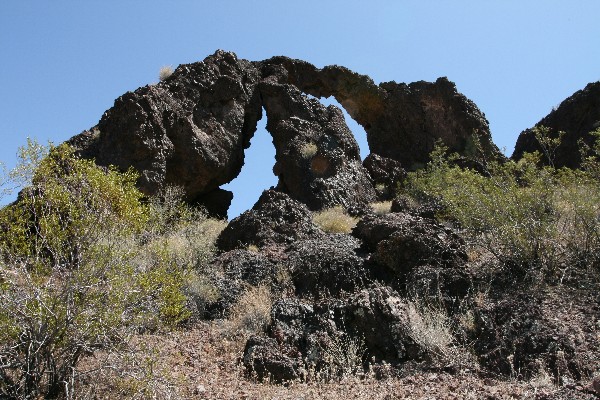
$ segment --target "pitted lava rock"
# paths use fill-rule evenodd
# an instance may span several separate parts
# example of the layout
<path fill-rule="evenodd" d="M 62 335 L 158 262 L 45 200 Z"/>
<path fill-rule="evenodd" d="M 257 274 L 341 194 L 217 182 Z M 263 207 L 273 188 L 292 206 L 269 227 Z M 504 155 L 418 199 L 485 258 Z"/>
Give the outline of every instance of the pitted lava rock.
<path fill-rule="evenodd" d="M 362 240 L 368 248 L 374 251 L 374 258 L 376 262 L 389 268 L 398 273 L 406 273 L 416 266 L 430 264 L 451 267 L 456 267 L 465 263 L 468 257 L 465 252 L 463 240 L 450 229 L 429 220 L 403 213 L 391 213 L 382 216 L 370 215 L 364 217 L 357 225 L 353 231 L 354 235 Z"/>
<path fill-rule="evenodd" d="M 451 149 L 467 155 L 472 134 L 477 133 L 490 157 L 498 157 L 500 153 L 492 143 L 487 122 L 475 105 L 456 91 L 455 85 L 442 77 L 434 83 L 419 82 L 408 85 L 391 82 L 375 85 L 371 79 L 342 67 L 332 66 L 319 69 L 303 61 L 281 57 L 255 62 L 239 59 L 235 54 L 219 50 L 201 62 L 179 66 L 171 76 L 158 84 L 145 86 L 118 98 L 113 107 L 105 112 L 97 126 L 69 140 L 84 158 L 94 158 L 99 165 L 115 165 L 123 170 L 133 166 L 140 174 L 138 185 L 144 193 L 151 196 L 169 184 L 183 187 L 188 201 L 202 203 L 214 215 L 223 216 L 229 202 L 228 195 L 210 195 L 221 186 L 237 177 L 244 163 L 244 149 L 249 147 L 264 106 L 268 120 L 267 128 L 272 135 L 276 151 L 275 173 L 279 178 L 277 189 L 304 203 L 313 210 L 340 204 L 347 208 L 358 207 L 375 199 L 375 191 L 367 173 L 361 164 L 357 145 L 339 109 L 334 106 L 326 107 L 307 96 L 327 97 L 333 95 L 355 120 L 366 128 L 371 153 L 392 159 L 409 169 L 425 163 L 436 139 L 442 139 Z M 395 165 L 389 174 L 397 175 Z"/>
<path fill-rule="evenodd" d="M 232 53 L 218 51 L 201 62 L 179 66 L 169 78 L 155 85 L 149 85 L 123 95 L 116 100 L 114 106 L 105 112 L 97 126 L 71 139 L 70 143 L 80 150 L 80 154 L 86 158 L 94 158 L 99 165 L 114 165 L 122 169 L 133 167 L 141 174 L 138 184 L 141 190 L 148 195 L 154 194 L 167 185 L 176 185 L 184 188 L 187 200 L 192 201 L 234 179 L 240 172 L 244 159 L 244 148 L 248 147 L 262 113 L 260 97 L 257 86 L 261 76 L 251 62 L 239 59 Z"/>
<path fill-rule="evenodd" d="M 322 233 L 312 220 L 312 215 L 305 205 L 291 198 L 287 194 L 267 189 L 252 208 L 230 222 L 217 239 L 217 248 L 226 251 L 238 248 L 244 248 L 249 245 L 262 246 L 273 244 L 286 245 L 298 239 L 320 236 Z"/>
<path fill-rule="evenodd" d="M 367 170 L 375 186 L 376 191 L 379 200 L 383 201 L 388 200 L 392 200 L 399 184 L 406 178 L 407 174 L 405 170 L 399 162 L 390 158 L 382 157 L 374 153 L 372 153 L 363 160 L 363 165 Z"/>
<path fill-rule="evenodd" d="M 274 171 L 279 178 L 277 189 L 304 203 L 311 209 L 321 209 L 340 204 L 346 208 L 375 201 L 375 191 L 367 173 L 361 163 L 357 142 L 345 123 L 343 115 L 337 107 L 332 106 L 326 107 L 316 100 L 309 98 L 292 85 L 274 83 L 267 81 L 262 81 L 260 88 L 268 120 L 266 129 L 271 133 L 276 151 Z"/>
<path fill-rule="evenodd" d="M 351 117 L 364 127 L 371 152 L 381 156 L 399 161 L 405 168 L 413 169 L 426 163 L 436 140 L 440 139 L 453 151 L 468 156 L 472 150 L 472 136 L 477 135 L 488 158 L 495 159 L 504 159 L 499 150 L 492 142 L 488 121 L 474 103 L 458 92 L 455 85 L 446 78 L 439 78 L 433 83 L 421 81 L 409 84 L 392 82 L 387 82 L 376 85 L 369 76 L 358 74 L 342 66 L 329 66 L 319 69 L 307 62 L 283 57 L 275 57 L 263 62 L 263 75 L 276 76 L 280 83 L 289 83 L 296 86 L 302 91 L 319 98 L 333 96 L 345 109 Z"/>
<path fill-rule="evenodd" d="M 298 295 L 308 295 L 316 297 L 333 295 L 338 296 L 341 291 L 352 292 L 367 285 L 373 281 L 363 259 L 355 252 L 360 246 L 360 242 L 349 235 L 337 234 L 328 234 L 316 239 L 305 239 L 294 242 L 287 250 L 288 257 L 286 264 L 291 274 Z"/>
<path fill-rule="evenodd" d="M 557 150 L 553 162 L 556 167 L 580 168 L 581 158 L 578 140 L 582 140 L 590 147 L 596 139 L 588 133 L 600 128 L 600 81 L 590 83 L 583 89 L 576 92 L 571 96 L 563 101 L 560 105 L 535 125 L 537 127 L 543 126 L 551 129 L 551 135 L 556 135 L 560 131 L 566 132 Z M 511 159 L 519 160 L 525 152 L 530 152 L 538 151 L 545 157 L 544 153 L 531 128 L 520 133 Z"/>

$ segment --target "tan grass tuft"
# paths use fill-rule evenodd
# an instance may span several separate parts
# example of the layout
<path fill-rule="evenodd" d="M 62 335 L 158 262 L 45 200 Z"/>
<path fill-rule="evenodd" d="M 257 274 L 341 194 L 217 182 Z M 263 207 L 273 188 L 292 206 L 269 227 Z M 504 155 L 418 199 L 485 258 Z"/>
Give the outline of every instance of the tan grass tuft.
<path fill-rule="evenodd" d="M 323 231 L 331 233 L 350 233 L 357 223 L 358 219 L 347 214 L 347 212 L 340 206 L 335 206 L 335 207 L 324 210 L 317 213 L 313 216 L 314 223 L 320 227 Z"/>

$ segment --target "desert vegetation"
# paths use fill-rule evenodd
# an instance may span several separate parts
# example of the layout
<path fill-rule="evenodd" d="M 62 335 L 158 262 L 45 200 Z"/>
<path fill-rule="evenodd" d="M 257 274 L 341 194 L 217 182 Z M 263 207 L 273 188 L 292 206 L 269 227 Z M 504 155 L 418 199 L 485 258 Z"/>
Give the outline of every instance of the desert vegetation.
<path fill-rule="evenodd" d="M 27 183 L 17 200 L 0 211 L 0 387 L 1 396 L 13 398 L 51 397 L 61 395 L 74 399 L 81 377 L 90 372 L 79 367 L 82 360 L 101 350 L 104 354 L 117 353 L 127 348 L 130 337 L 136 332 L 173 327 L 190 318 L 195 309 L 190 304 L 199 305 L 217 295 L 214 289 L 202 279 L 213 250 L 214 237 L 222 225 L 185 206 L 171 189 L 146 203 L 134 184 L 138 176 L 132 169 L 123 173 L 111 168 L 104 169 L 87 160 L 78 159 L 68 145 L 46 148 L 33 142 L 20 151 L 21 164 L 4 179 L 7 184 Z"/>
<path fill-rule="evenodd" d="M 560 340 L 571 335 L 598 335 L 600 324 L 581 310 L 598 285 L 600 244 L 600 139 L 592 146 L 580 145 L 584 161 L 582 170 L 556 169 L 550 161 L 562 137 L 542 128 L 535 134 L 545 150 L 514 161 L 477 159 L 477 140 L 470 165 L 438 143 L 426 168 L 408 174 L 395 200 L 368 204 L 353 216 L 339 206 L 312 213 L 297 205 L 283 224 L 298 224 L 282 230 L 280 235 L 306 234 L 283 248 L 259 231 L 260 243 L 248 235 L 238 248 L 222 253 L 215 244 L 227 223 L 208 217 L 204 210 L 184 203 L 182 188 L 168 187 L 155 196 L 146 197 L 134 186 L 139 175 L 132 169 L 123 172 L 79 158 L 69 145 L 41 146 L 32 140 L 19 154 L 21 163 L 12 171 L 6 171 L 0 184 L 5 194 L 21 186 L 18 199 L 0 210 L 0 398 L 109 398 L 280 397 L 339 398 L 357 396 L 395 398 L 454 395 L 447 398 L 535 398 L 540 394 L 566 399 L 574 393 L 593 395 L 593 388 L 576 383 L 592 379 L 600 367 L 588 344 L 569 347 Z M 556 350 L 531 350 L 521 338 L 548 328 L 548 320 L 565 311 L 565 296 L 575 296 L 570 309 L 572 324 L 555 323 Z M 419 216 L 423 209 L 435 209 L 434 222 Z M 506 317 L 503 306 L 518 311 Z M 404 211 L 392 212 L 396 202 Z M 258 223 L 254 229 L 273 229 Z"/>
<path fill-rule="evenodd" d="M 535 135 L 542 145 L 545 154 L 536 153 L 528 154 L 518 161 L 494 162 L 477 161 L 483 168 L 483 173 L 455 165 L 459 155 L 447 153 L 447 148 L 440 143 L 431 154 L 432 159 L 426 168 L 410 174 L 403 191 L 418 201 L 431 201 L 440 203 L 438 219 L 455 225 L 462 230 L 474 250 L 482 249 L 488 252 L 513 273 L 557 281 L 561 281 L 574 271 L 588 268 L 597 269 L 600 246 L 600 186 L 596 175 L 599 164 L 600 140 L 593 147 L 581 146 L 585 162 L 583 170 L 559 169 L 553 168 L 553 155 L 560 142 L 562 132 L 551 138 L 548 128 L 535 128 Z M 600 134 L 598 130 L 593 135 Z"/>

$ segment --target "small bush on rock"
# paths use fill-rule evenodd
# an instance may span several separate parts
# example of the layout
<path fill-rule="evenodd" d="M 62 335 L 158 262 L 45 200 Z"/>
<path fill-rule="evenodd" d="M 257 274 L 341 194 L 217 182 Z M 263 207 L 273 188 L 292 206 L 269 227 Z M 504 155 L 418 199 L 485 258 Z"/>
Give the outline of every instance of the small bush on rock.
<path fill-rule="evenodd" d="M 357 223 L 358 219 L 351 216 L 340 206 L 337 206 L 321 211 L 315 214 L 313 218 L 314 223 L 320 227 L 323 231 L 331 233 L 350 233 Z"/>
<path fill-rule="evenodd" d="M 159 73 L 159 80 L 162 81 L 166 80 L 168 78 L 172 75 L 174 71 L 172 67 L 173 66 L 164 66 L 160 68 Z"/>

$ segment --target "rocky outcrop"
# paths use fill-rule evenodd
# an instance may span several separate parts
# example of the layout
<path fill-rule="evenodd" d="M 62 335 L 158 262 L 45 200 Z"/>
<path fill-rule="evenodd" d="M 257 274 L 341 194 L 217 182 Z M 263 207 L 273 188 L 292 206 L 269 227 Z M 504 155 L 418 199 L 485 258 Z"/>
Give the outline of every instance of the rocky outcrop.
<path fill-rule="evenodd" d="M 398 188 L 400 183 L 406 178 L 407 174 L 400 162 L 392 159 L 380 156 L 374 153 L 372 153 L 363 160 L 363 166 L 367 169 L 373 181 L 378 198 L 378 200 L 384 201 L 393 199 L 394 195 Z"/>
<path fill-rule="evenodd" d="M 322 233 L 312 221 L 312 213 L 302 204 L 283 193 L 272 190 L 266 190 L 261 196 L 252 209 L 245 212 L 230 222 L 217 239 L 217 248 L 226 251 L 238 248 L 243 248 L 253 245 L 260 247 L 273 244 L 284 245 L 303 238 L 317 237 Z"/>
<path fill-rule="evenodd" d="M 282 57 L 275 57 L 263 62 L 263 71 L 272 76 L 277 76 L 280 82 L 293 84 L 301 90 L 316 97 L 334 97 L 345 109 L 351 117 L 364 127 L 371 152 L 381 156 L 399 161 L 405 168 L 413 169 L 426 163 L 436 140 L 441 139 L 450 149 L 464 155 L 470 155 L 474 151 L 472 137 L 476 134 L 489 158 L 503 158 L 497 147 L 492 143 L 488 121 L 474 103 L 458 92 L 455 85 L 446 78 L 440 78 L 434 83 L 421 81 L 409 84 L 392 82 L 387 82 L 376 85 L 368 76 L 355 73 L 346 68 L 338 66 L 330 66 L 320 69 L 306 62 Z"/>
<path fill-rule="evenodd" d="M 328 234 L 316 239 L 306 239 L 295 242 L 287 249 L 288 258 L 286 262 L 298 295 L 311 297 L 338 296 L 342 291 L 351 292 L 364 287 L 373 282 L 370 272 L 365 266 L 365 260 L 356 253 L 360 246 L 359 241 L 347 235 L 339 234 Z"/>
<path fill-rule="evenodd" d="M 138 183 L 141 190 L 147 194 L 153 194 L 167 185 L 183 186 L 187 200 L 194 201 L 201 195 L 211 192 L 235 178 L 241 170 L 244 159 L 244 151 L 255 131 L 257 122 L 261 117 L 261 103 L 257 85 L 260 79 L 259 71 L 248 61 L 239 59 L 232 53 L 219 51 L 202 62 L 180 66 L 168 79 L 158 84 L 146 86 L 125 94 L 116 100 L 113 107 L 105 112 L 97 126 L 71 139 L 70 143 L 79 149 L 83 157 L 94 158 L 99 165 L 114 165 L 122 169 L 133 167 L 141 174 Z"/>
<path fill-rule="evenodd" d="M 115 165 L 122 169 L 133 167 L 140 172 L 139 188 L 150 196 L 169 184 L 183 187 L 187 200 L 205 205 L 213 215 L 224 215 L 232 196 L 218 188 L 237 177 L 244 163 L 244 149 L 248 147 L 264 108 L 268 117 L 267 129 L 272 134 L 276 152 L 275 173 L 279 178 L 277 189 L 304 203 L 312 210 L 340 204 L 347 208 L 359 207 L 377 198 L 371 181 L 393 181 L 402 167 L 411 169 L 425 163 L 435 141 L 440 138 L 452 149 L 466 155 L 471 151 L 471 136 L 476 134 L 491 157 L 500 154 L 492 143 L 487 122 L 475 105 L 456 91 L 454 84 L 442 77 L 434 83 L 419 82 L 408 85 L 390 82 L 377 85 L 368 77 L 335 65 L 319 69 L 306 62 L 282 57 L 256 62 L 238 59 L 233 53 L 218 51 L 201 62 L 179 66 L 169 78 L 157 84 L 143 87 L 119 97 L 112 108 L 106 111 L 97 126 L 69 140 L 84 158 L 94 158 L 99 165 Z M 319 97 L 334 96 L 353 118 L 365 127 L 371 152 L 375 155 L 396 161 L 372 164 L 371 177 L 361 163 L 357 143 L 346 125 L 340 110 L 333 106 L 325 107 L 307 94 Z M 379 168 L 391 167 L 384 179 Z"/>
<path fill-rule="evenodd" d="M 362 166 L 357 142 L 345 123 L 343 115 L 336 106 L 326 107 L 316 100 L 309 98 L 292 85 L 274 83 L 266 80 L 259 85 L 268 118 L 267 129 L 272 135 L 276 151 L 276 163 L 273 170 L 279 178 L 278 189 L 316 210 L 341 205 L 347 208 L 375 201 L 375 192 L 367 172 Z"/>
<path fill-rule="evenodd" d="M 437 265 L 451 267 L 456 267 L 463 264 L 468 260 L 464 248 L 464 243 L 460 237 L 450 229 L 422 218 L 401 213 L 391 213 L 383 216 L 370 215 L 363 218 L 357 225 L 353 232 L 356 237 L 360 238 L 373 253 L 374 260 L 380 264 L 399 274 L 406 274 L 415 267 L 421 265 Z"/>
<path fill-rule="evenodd" d="M 600 127 L 600 82 L 589 83 L 583 90 L 578 91 L 564 101 L 549 114 L 537 123 L 535 127 L 549 127 L 552 135 L 557 136 L 560 131 L 565 132 L 561 144 L 556 150 L 553 162 L 556 167 L 580 168 L 581 160 L 578 143 L 580 139 L 591 146 L 595 139 L 589 133 Z M 525 152 L 539 151 L 545 157 L 544 152 L 536 138 L 533 129 L 527 129 L 520 134 L 517 140 L 513 154 L 511 158 L 517 160 L 521 158 Z"/>

